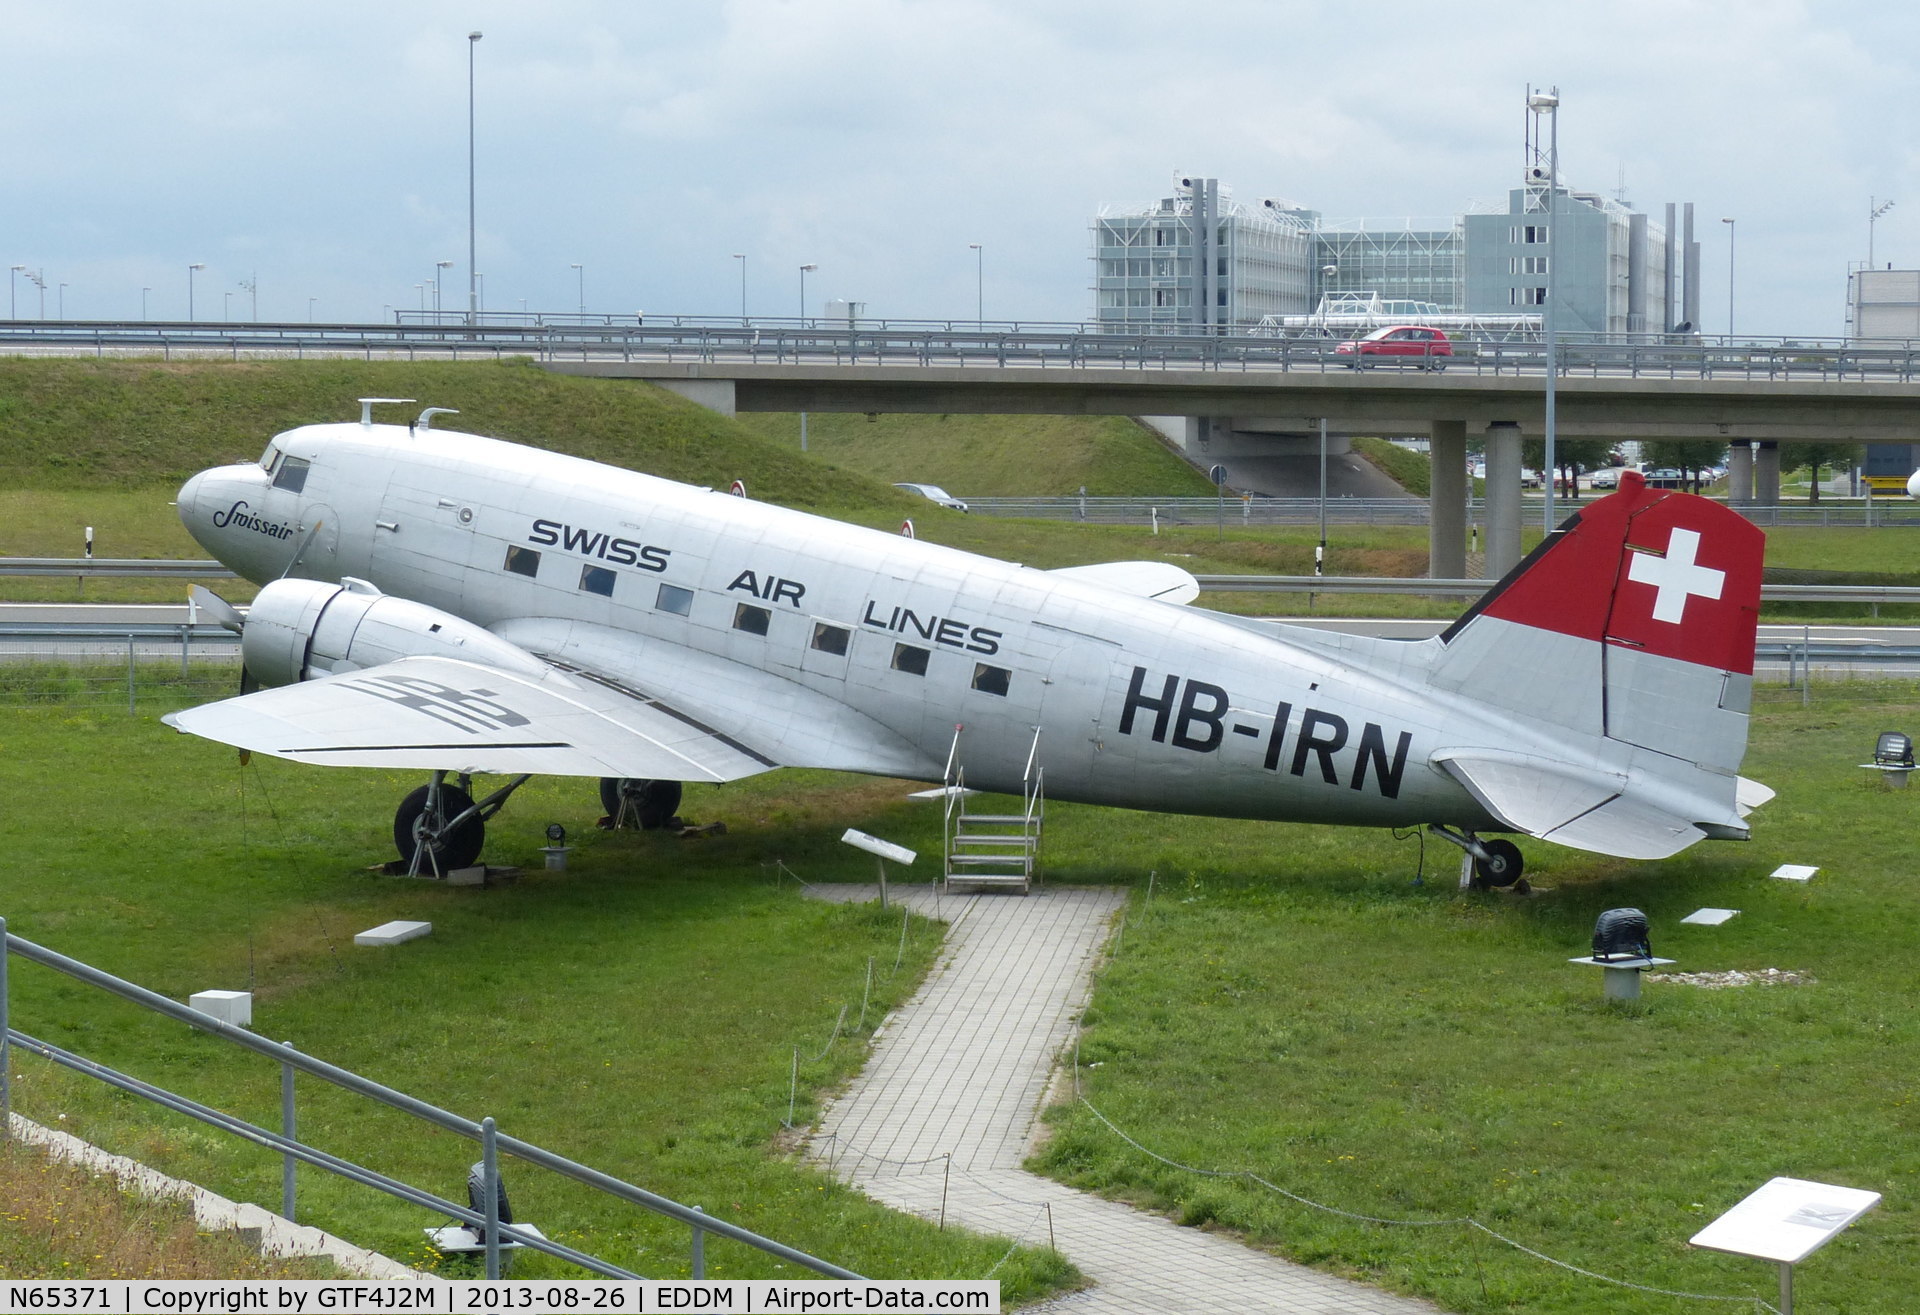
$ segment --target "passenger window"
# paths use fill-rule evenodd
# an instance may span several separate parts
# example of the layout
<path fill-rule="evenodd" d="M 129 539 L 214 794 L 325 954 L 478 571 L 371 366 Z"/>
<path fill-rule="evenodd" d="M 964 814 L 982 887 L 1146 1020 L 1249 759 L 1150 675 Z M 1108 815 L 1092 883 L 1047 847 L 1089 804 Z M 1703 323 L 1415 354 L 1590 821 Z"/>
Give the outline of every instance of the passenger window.
<path fill-rule="evenodd" d="M 286 490 L 297 494 L 303 491 L 310 463 L 306 460 L 289 456 L 280 462 L 272 481 L 273 488 Z"/>
<path fill-rule="evenodd" d="M 1010 682 L 1010 670 L 982 663 L 976 663 L 972 683 L 973 690 L 1003 697 L 1007 695 Z"/>
<path fill-rule="evenodd" d="M 582 570 L 579 587 L 584 591 L 610 597 L 613 595 L 615 584 L 615 572 L 606 568 L 590 565 L 585 565 Z"/>
<path fill-rule="evenodd" d="M 733 628 L 744 632 L 763 636 L 768 633 L 770 613 L 767 609 L 742 603 L 737 605 L 733 624 Z"/>
<path fill-rule="evenodd" d="M 505 569 L 509 572 L 523 575 L 530 578 L 537 577 L 541 555 L 538 551 L 518 545 L 509 545 L 506 552 Z"/>
<path fill-rule="evenodd" d="M 815 650 L 835 655 L 844 656 L 848 650 L 850 631 L 844 628 L 823 623 L 815 623 L 811 647 Z"/>
<path fill-rule="evenodd" d="M 693 596 L 692 591 L 681 587 L 663 583 L 659 587 L 655 606 L 657 610 L 685 616 L 689 615 Z"/>
<path fill-rule="evenodd" d="M 925 676 L 928 665 L 929 650 L 909 645 L 896 643 L 891 664 L 893 669 L 920 676 Z"/>

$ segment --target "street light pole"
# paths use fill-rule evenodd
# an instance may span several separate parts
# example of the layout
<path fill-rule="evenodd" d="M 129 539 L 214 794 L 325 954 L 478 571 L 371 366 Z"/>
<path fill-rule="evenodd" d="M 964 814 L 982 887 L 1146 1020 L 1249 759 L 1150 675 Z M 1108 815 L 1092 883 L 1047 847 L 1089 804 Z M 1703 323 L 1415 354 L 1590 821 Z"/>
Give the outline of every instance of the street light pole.
<path fill-rule="evenodd" d="M 1875 268 L 1874 249 L 1874 229 L 1878 219 L 1895 206 L 1893 199 L 1876 205 L 1876 198 L 1870 196 L 1869 227 L 1869 241 L 1867 269 Z"/>
<path fill-rule="evenodd" d="M 983 302 L 983 244 L 974 243 L 968 245 L 976 254 L 976 327 L 984 327 Z"/>
<path fill-rule="evenodd" d="M 9 286 L 9 319 L 17 319 L 16 276 L 27 268 L 22 264 L 15 264 L 10 267 Z"/>
<path fill-rule="evenodd" d="M 805 308 L 806 302 L 805 295 L 806 275 L 818 269 L 817 264 L 808 263 L 799 266 L 800 295 L 799 306 L 799 318 L 804 323 L 806 316 Z"/>
<path fill-rule="evenodd" d="M 1729 226 L 1729 242 L 1728 335 L 1730 345 L 1735 333 L 1734 301 L 1735 285 L 1735 239 L 1737 231 L 1736 220 L 1730 217 L 1723 217 L 1722 222 Z"/>
<path fill-rule="evenodd" d="M 584 292 L 584 268 L 582 263 L 572 263 L 571 268 L 576 272 L 578 283 L 578 311 L 583 320 L 585 315 Z"/>
<path fill-rule="evenodd" d="M 57 313 L 56 318 L 60 320 L 64 320 L 64 292 L 68 284 L 64 282 L 58 283 L 57 298 Z"/>
<path fill-rule="evenodd" d="M 150 287 L 143 286 L 141 290 L 141 318 L 144 323 L 148 317 L 148 295 L 151 291 Z"/>
<path fill-rule="evenodd" d="M 1539 117 L 1549 116 L 1549 142 L 1546 160 L 1546 264 L 1544 289 L 1543 330 L 1545 352 L 1543 510 L 1544 532 L 1552 534 L 1555 523 L 1557 404 L 1556 270 L 1559 233 L 1555 221 L 1558 172 L 1557 153 L 1557 88 L 1530 95 L 1527 106 L 1534 115 L 1535 151 L 1538 147 Z"/>
<path fill-rule="evenodd" d="M 805 325 L 805 293 L 806 275 L 818 268 L 817 264 L 807 263 L 799 266 L 800 292 L 800 324 Z M 805 453 L 808 449 L 808 419 L 807 412 L 803 410 L 800 414 L 800 450 Z M 796 359 L 798 349 L 796 340 Z"/>
<path fill-rule="evenodd" d="M 315 312 L 315 305 L 318 298 L 310 296 L 308 299 L 308 323 L 314 322 Z"/>
<path fill-rule="evenodd" d="M 469 301 L 469 324 L 476 323 L 479 306 L 479 292 L 476 245 L 475 122 L 475 49 L 483 34 L 478 30 L 468 33 L 469 47 L 469 262 L 470 278 Z"/>
<path fill-rule="evenodd" d="M 747 257 L 745 253 L 732 253 L 732 258 L 740 261 L 741 303 L 741 317 L 744 327 L 747 320 Z"/>
<path fill-rule="evenodd" d="M 189 323 L 195 319 L 194 286 L 194 273 L 205 268 L 204 263 L 191 263 L 187 266 L 189 279 Z"/>

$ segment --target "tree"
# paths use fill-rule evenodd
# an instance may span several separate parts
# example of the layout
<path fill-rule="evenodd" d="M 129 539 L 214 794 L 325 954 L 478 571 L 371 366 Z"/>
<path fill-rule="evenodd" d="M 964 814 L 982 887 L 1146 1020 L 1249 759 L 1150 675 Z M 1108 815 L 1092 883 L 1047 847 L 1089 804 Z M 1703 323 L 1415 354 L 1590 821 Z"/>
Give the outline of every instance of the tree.
<path fill-rule="evenodd" d="M 1555 462 L 1558 469 L 1556 487 L 1572 496 L 1577 496 L 1578 474 L 1597 470 L 1612 463 L 1614 448 L 1610 441 L 1594 439 L 1557 439 L 1555 446 Z M 1545 459 L 1545 438 L 1522 440 L 1523 465 L 1531 469 L 1542 469 Z"/>
<path fill-rule="evenodd" d="M 1642 448 L 1645 461 L 1654 468 L 1670 468 L 1685 472 L 1695 492 L 1700 492 L 1703 472 L 1724 464 L 1728 450 L 1728 443 L 1709 440 L 1662 440 L 1643 442 Z"/>
<path fill-rule="evenodd" d="M 1808 471 L 1811 483 L 1809 502 L 1819 502 L 1822 468 L 1845 470 L 1863 462 L 1864 450 L 1862 444 L 1796 443 L 1782 443 L 1779 450 L 1781 471 L 1785 473 L 1804 469 Z"/>

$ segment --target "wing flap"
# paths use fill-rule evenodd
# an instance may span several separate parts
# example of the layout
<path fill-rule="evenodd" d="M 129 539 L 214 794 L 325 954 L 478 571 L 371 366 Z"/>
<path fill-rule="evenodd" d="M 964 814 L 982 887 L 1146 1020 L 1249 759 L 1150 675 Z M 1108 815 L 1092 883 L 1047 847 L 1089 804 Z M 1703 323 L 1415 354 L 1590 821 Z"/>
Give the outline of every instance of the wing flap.
<path fill-rule="evenodd" d="M 608 684 L 552 671 L 538 677 L 454 659 L 422 656 L 253 693 L 168 715 L 163 719 L 178 730 L 274 756 L 323 765 L 415 768 L 469 772 L 635 777 L 712 782 L 740 779 L 780 764 L 676 707 Z"/>

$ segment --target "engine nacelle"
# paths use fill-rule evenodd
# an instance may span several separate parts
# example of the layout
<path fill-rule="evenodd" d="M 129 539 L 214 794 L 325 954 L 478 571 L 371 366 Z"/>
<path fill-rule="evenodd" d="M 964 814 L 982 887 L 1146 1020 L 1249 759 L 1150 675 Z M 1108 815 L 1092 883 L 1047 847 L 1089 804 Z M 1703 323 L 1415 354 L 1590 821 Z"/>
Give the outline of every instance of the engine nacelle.
<path fill-rule="evenodd" d="M 247 671 L 263 686 L 276 686 L 374 666 L 409 656 L 453 657 L 538 676 L 547 669 L 536 657 L 477 625 L 423 604 L 382 594 L 369 583 L 351 578 L 341 584 L 298 579 L 281 579 L 262 587 L 248 612 L 242 632 L 242 655 Z"/>

